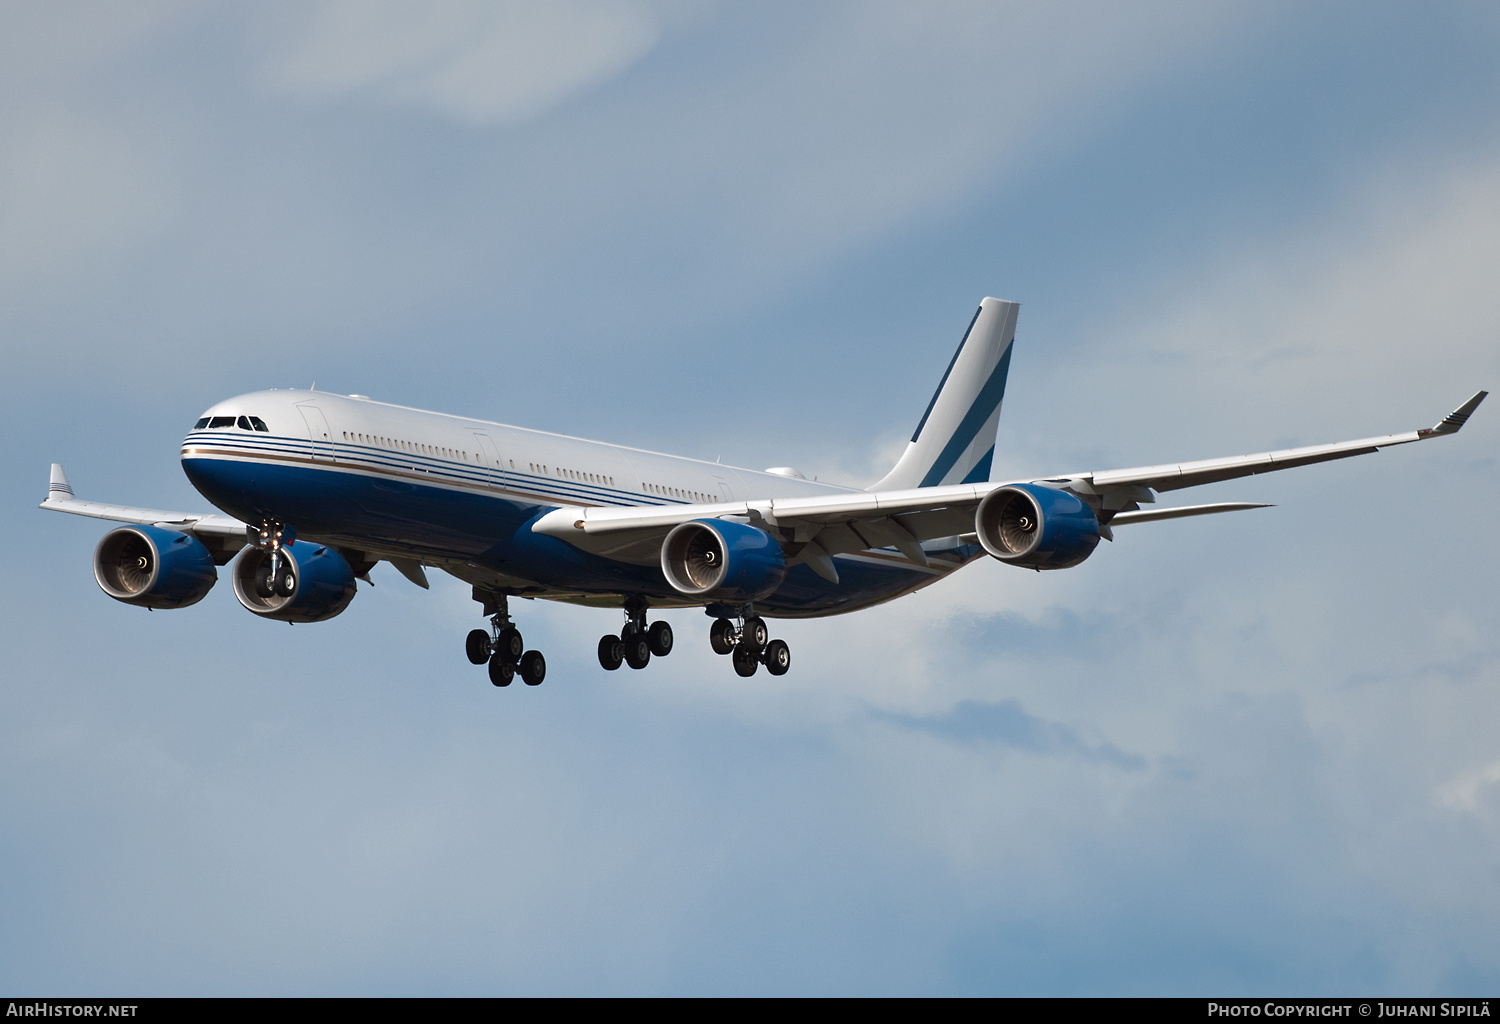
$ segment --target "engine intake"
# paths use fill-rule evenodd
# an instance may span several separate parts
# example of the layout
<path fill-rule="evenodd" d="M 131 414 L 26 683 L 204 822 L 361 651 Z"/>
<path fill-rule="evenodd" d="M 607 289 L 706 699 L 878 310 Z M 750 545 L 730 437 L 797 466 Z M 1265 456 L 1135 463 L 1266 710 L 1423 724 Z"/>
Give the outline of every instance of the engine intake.
<path fill-rule="evenodd" d="M 989 554 L 1002 561 L 1040 570 L 1061 569 L 1079 564 L 1089 556 L 1097 545 L 1100 537 L 1098 520 L 1091 508 L 1072 493 L 1032 484 L 1014 484 L 994 490 L 980 502 L 975 514 L 975 529 L 980 543 Z"/>
<path fill-rule="evenodd" d="M 785 556 L 777 542 L 763 530 L 736 521 L 702 519 L 679 524 L 664 539 L 661 550 L 661 569 L 671 587 L 684 594 L 709 600 L 732 602 L 749 602 L 767 597 L 779 587 L 786 574 Z"/>
<path fill-rule="evenodd" d="M 282 578 L 289 571 L 292 577 L 292 587 L 278 589 L 269 578 L 270 553 L 253 547 L 246 548 L 235 561 L 232 571 L 233 586 L 236 597 L 245 608 L 263 617 L 292 622 L 315 622 L 329 619 L 341 613 L 355 597 L 356 587 L 353 571 L 347 560 L 335 549 L 305 542 L 282 548 Z"/>
<path fill-rule="evenodd" d="M 99 586 L 108 596 L 128 604 L 163 609 L 184 607 L 200 602 L 218 579 L 210 551 L 192 534 L 155 526 L 143 525 L 122 527 L 106 534 L 97 547 L 94 556 L 94 573 Z"/>

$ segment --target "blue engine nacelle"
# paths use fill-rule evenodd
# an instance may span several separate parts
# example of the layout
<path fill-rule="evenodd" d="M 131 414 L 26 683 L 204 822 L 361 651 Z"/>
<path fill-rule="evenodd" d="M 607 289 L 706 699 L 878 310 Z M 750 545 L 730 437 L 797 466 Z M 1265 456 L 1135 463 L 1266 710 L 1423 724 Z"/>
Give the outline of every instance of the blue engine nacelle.
<path fill-rule="evenodd" d="M 329 619 L 341 613 L 355 596 L 356 587 L 353 569 L 336 549 L 304 541 L 281 549 L 282 579 L 290 571 L 293 585 L 278 589 L 269 578 L 271 553 L 248 546 L 235 561 L 232 571 L 233 586 L 236 597 L 245 608 L 263 617 L 292 622 L 314 622 Z"/>
<path fill-rule="evenodd" d="M 710 601 L 748 602 L 767 597 L 779 587 L 786 574 L 785 557 L 778 543 L 763 530 L 731 520 L 702 519 L 681 523 L 666 536 L 661 549 L 661 567 L 669 584 L 680 593 Z"/>
<path fill-rule="evenodd" d="M 205 596 L 217 580 L 217 574 L 210 551 L 197 538 L 187 533 L 149 525 L 133 525 L 113 530 L 101 540 L 94 554 L 94 570 L 97 583 L 107 595 L 125 603 L 152 608 L 177 608 L 193 605 Z"/>
<path fill-rule="evenodd" d="M 1061 569 L 1079 564 L 1091 554 L 1100 539 L 1098 520 L 1091 508 L 1072 493 L 1032 484 L 1014 484 L 997 489 L 983 499 L 976 510 L 975 529 L 980 543 L 989 554 L 1002 561 L 1036 569 Z"/>

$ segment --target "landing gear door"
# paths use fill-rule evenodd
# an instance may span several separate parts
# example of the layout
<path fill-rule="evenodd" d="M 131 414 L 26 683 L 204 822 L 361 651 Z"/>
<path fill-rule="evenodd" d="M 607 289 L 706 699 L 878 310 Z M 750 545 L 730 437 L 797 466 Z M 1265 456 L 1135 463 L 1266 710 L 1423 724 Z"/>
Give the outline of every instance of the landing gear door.
<path fill-rule="evenodd" d="M 504 467 L 502 461 L 494 443 L 487 434 L 476 432 L 474 435 L 478 443 L 480 455 L 486 470 L 484 475 L 487 485 L 493 488 L 499 488 L 501 484 L 501 478 L 500 474 Z"/>
<path fill-rule="evenodd" d="M 306 403 L 296 405 L 307 426 L 311 443 L 313 460 L 319 462 L 334 462 L 334 451 L 329 424 L 323 412 L 314 404 Z"/>

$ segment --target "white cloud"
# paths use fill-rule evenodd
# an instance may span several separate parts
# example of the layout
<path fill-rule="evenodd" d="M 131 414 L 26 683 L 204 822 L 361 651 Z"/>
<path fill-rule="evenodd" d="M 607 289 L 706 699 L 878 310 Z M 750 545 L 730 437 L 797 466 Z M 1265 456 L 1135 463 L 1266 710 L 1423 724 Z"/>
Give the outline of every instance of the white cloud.
<path fill-rule="evenodd" d="M 1090 342 L 1074 366 L 1053 368 L 1073 378 L 1086 371 L 1089 391 L 1108 400 L 1091 408 L 1115 421 L 1109 432 L 1118 439 L 1175 437 L 1184 419 L 1194 422 L 1195 440 L 1176 452 L 1154 451 L 1152 460 L 1233 454 L 1206 447 L 1212 437 L 1263 437 L 1266 447 L 1295 436 L 1308 443 L 1336 439 L 1352 429 L 1359 436 L 1430 425 L 1477 389 L 1493 387 L 1500 373 L 1500 290 L 1493 285 L 1500 259 L 1500 151 L 1476 154 L 1423 153 L 1420 164 L 1380 168 L 1349 184 L 1339 207 L 1281 234 L 1227 246 L 1201 271 L 1174 266 L 1174 278 L 1134 307 L 1114 311 L 1079 330 Z"/>
<path fill-rule="evenodd" d="M 1482 793 L 1500 782 L 1500 759 L 1474 770 L 1463 773 L 1440 786 L 1437 791 L 1437 799 L 1442 805 L 1451 809 L 1471 812 L 1476 810 Z"/>
<path fill-rule="evenodd" d="M 328 0 L 298 14 L 296 22 L 266 64 L 267 79 L 280 91 L 322 101 L 362 95 L 398 105 L 432 110 L 460 122 L 476 125 L 511 123 L 537 117 L 554 106 L 623 72 L 651 51 L 661 36 L 662 20 L 650 6 L 636 0 L 550 0 L 546 3 L 439 0 L 418 4 L 403 0 Z"/>

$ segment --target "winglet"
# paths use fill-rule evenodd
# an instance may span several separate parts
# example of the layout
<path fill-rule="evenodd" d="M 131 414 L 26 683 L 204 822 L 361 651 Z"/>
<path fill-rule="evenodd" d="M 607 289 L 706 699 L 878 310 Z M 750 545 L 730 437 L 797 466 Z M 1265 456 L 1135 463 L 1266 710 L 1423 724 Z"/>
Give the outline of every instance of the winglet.
<path fill-rule="evenodd" d="M 62 465 L 53 463 L 51 467 L 48 492 L 48 500 L 60 500 L 73 499 L 75 495 L 68 481 Z"/>
<path fill-rule="evenodd" d="M 1418 431 L 1419 436 L 1423 438 L 1440 435 L 1456 433 L 1460 430 L 1474 411 L 1487 396 L 1487 391 L 1480 391 L 1432 428 Z"/>

